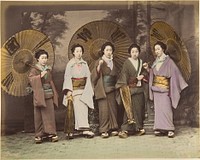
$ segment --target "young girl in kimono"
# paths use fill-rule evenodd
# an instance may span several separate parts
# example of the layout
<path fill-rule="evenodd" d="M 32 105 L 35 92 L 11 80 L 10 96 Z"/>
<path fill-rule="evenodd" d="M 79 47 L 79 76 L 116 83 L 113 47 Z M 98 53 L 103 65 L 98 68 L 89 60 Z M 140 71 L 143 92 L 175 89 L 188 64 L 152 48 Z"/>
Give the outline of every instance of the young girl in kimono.
<path fill-rule="evenodd" d="M 84 53 L 84 49 L 82 45 L 78 44 L 74 44 L 71 49 L 71 51 L 74 57 L 69 61 L 66 67 L 64 78 L 63 89 L 64 94 L 63 103 L 67 108 L 68 106 L 68 100 L 72 100 L 73 102 L 73 106 L 75 121 L 75 130 L 82 133 L 82 134 L 88 138 L 90 138 L 94 137 L 94 133 L 90 130 L 90 128 L 88 120 L 88 108 L 94 109 L 93 98 L 94 92 L 93 94 L 93 89 L 91 83 L 91 75 L 87 62 L 82 59 L 82 54 Z M 66 134 L 67 138 L 72 139 L 73 137 L 73 132 L 67 135 Z"/>
<path fill-rule="evenodd" d="M 117 111 L 117 104 L 115 98 L 115 87 L 118 70 L 117 69 L 113 62 L 113 53 L 115 49 L 112 43 L 111 42 L 107 42 L 102 45 L 101 49 L 101 53 L 103 53 L 103 56 L 97 61 L 95 66 L 92 72 L 92 82 L 94 87 L 95 97 L 97 101 L 98 106 L 99 110 L 99 131 L 101 135 L 102 138 L 108 138 L 110 134 L 113 136 L 119 135 L 118 134 Z"/>
<path fill-rule="evenodd" d="M 58 105 L 58 94 L 57 94 L 55 86 L 52 80 L 51 71 L 51 67 L 47 65 L 48 57 L 48 53 L 44 50 L 39 50 L 35 53 L 35 57 L 37 61 L 37 64 L 33 67 L 31 69 L 29 74 L 29 78 L 31 86 L 33 90 L 34 113 L 35 137 L 35 142 L 37 143 L 41 143 L 46 139 L 50 140 L 50 141 L 54 142 L 58 141 L 58 137 L 56 131 L 55 117 L 54 108 L 54 103 L 57 107 Z"/>
<path fill-rule="evenodd" d="M 169 56 L 165 54 L 167 47 L 163 42 L 158 41 L 158 42 L 154 44 L 154 49 L 156 58 L 151 67 L 152 68 L 148 68 L 148 66 L 145 62 L 144 67 L 149 70 L 149 92 L 150 100 L 153 100 L 154 102 L 155 117 L 154 120 L 154 133 L 156 136 L 163 135 L 167 134 L 169 138 L 173 138 L 174 136 L 174 132 L 175 128 L 173 122 L 173 112 L 172 108 L 176 109 L 180 98 L 180 94 L 182 90 L 188 86 L 187 84 L 183 78 L 181 73 L 178 68 L 174 62 Z"/>

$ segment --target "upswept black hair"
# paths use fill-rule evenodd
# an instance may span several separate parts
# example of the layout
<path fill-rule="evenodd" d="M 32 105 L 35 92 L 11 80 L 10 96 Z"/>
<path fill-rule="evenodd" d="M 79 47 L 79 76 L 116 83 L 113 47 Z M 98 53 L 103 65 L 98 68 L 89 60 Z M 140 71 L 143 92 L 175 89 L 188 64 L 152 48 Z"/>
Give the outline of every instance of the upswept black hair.
<path fill-rule="evenodd" d="M 80 47 L 81 47 L 82 51 L 82 53 L 84 53 L 84 49 L 82 45 L 78 44 L 73 44 L 71 47 L 71 49 L 72 55 L 75 50 L 75 48 Z"/>
<path fill-rule="evenodd" d="M 164 50 L 164 53 L 166 51 L 167 47 L 168 46 L 164 43 L 160 41 L 157 41 L 154 45 L 154 49 L 155 51 L 155 46 L 158 45 Z"/>
<path fill-rule="evenodd" d="M 132 48 L 137 48 L 139 52 L 139 54 L 141 50 L 139 45 L 135 44 L 133 44 L 128 48 L 128 52 L 130 55 L 131 51 Z"/>
<path fill-rule="evenodd" d="M 102 45 L 101 50 L 102 56 L 104 52 L 103 52 L 106 47 L 107 46 L 111 46 L 114 53 L 115 49 L 114 45 L 110 42 L 106 42 Z"/>
<path fill-rule="evenodd" d="M 35 54 L 35 58 L 38 60 L 41 55 L 46 54 L 48 59 L 48 56 L 49 58 L 48 52 L 44 51 L 46 50 L 40 49 L 36 51 Z"/>

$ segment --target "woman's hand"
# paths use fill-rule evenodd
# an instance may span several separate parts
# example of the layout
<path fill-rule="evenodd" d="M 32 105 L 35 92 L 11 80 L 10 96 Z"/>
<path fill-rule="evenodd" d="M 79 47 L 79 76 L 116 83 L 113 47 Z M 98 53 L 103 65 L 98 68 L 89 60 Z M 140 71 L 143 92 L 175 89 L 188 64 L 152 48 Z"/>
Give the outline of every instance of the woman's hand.
<path fill-rule="evenodd" d="M 145 62 L 144 64 L 143 62 L 143 68 L 147 70 L 147 72 L 149 72 L 149 68 L 150 70 L 149 65 L 149 64 Z"/>
<path fill-rule="evenodd" d="M 144 75 L 140 75 L 137 77 L 138 81 L 141 81 L 144 77 Z"/>
<path fill-rule="evenodd" d="M 102 60 L 100 60 L 97 67 L 97 72 L 101 71 L 100 70 L 100 68 L 104 61 Z"/>
<path fill-rule="evenodd" d="M 144 62 L 146 63 L 143 63 L 143 65 L 144 69 L 148 69 L 149 67 L 148 63 Z"/>
<path fill-rule="evenodd" d="M 103 60 L 100 60 L 99 63 L 100 67 L 103 63 Z"/>
<path fill-rule="evenodd" d="M 42 71 L 41 74 L 41 78 L 45 76 L 46 73 L 47 75 L 47 71 Z"/>
<path fill-rule="evenodd" d="M 68 91 L 67 93 L 67 97 L 70 97 L 72 95 L 72 91 Z"/>
<path fill-rule="evenodd" d="M 72 92 L 73 91 L 68 91 L 67 94 L 66 99 L 67 103 L 69 99 L 70 100 L 73 101 Z"/>

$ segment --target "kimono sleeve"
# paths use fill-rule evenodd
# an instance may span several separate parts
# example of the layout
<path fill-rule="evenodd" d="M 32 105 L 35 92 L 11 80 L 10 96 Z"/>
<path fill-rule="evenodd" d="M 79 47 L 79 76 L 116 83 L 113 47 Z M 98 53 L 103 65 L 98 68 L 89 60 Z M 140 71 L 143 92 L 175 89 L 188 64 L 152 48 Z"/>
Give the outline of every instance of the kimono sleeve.
<path fill-rule="evenodd" d="M 50 83 L 52 87 L 53 91 L 53 95 L 54 93 L 53 98 L 53 102 L 56 106 L 57 108 L 58 106 L 58 97 L 59 97 L 54 83 L 51 79 Z"/>
<path fill-rule="evenodd" d="M 185 81 L 180 71 L 174 62 L 172 60 L 170 67 L 171 76 L 170 81 L 170 90 L 169 95 L 171 99 L 173 108 L 177 108 L 179 100 L 180 100 L 180 94 L 182 90 L 188 86 L 188 85 Z"/>
<path fill-rule="evenodd" d="M 35 69 L 31 69 L 31 70 L 28 76 L 30 83 L 31 87 L 32 86 L 33 91 L 33 95 L 34 101 L 33 99 L 34 106 L 39 106 L 46 107 L 46 104 L 44 95 L 44 91 L 42 85 L 41 78 L 40 74 L 37 74 Z"/>
<path fill-rule="evenodd" d="M 80 98 L 80 100 L 86 104 L 87 104 L 88 107 L 92 109 L 94 109 L 94 107 L 93 98 L 94 94 L 91 82 L 91 74 L 88 66 L 86 62 L 86 72 L 87 78 L 85 88 Z"/>
<path fill-rule="evenodd" d="M 63 88 L 63 92 L 64 90 L 68 90 L 72 91 L 73 89 L 72 81 L 71 78 L 72 78 L 71 73 L 71 65 L 68 63 L 65 70 L 64 79 Z"/>
<path fill-rule="evenodd" d="M 122 86 L 127 85 L 128 77 L 127 78 L 128 74 L 127 68 L 126 61 L 123 65 L 121 72 L 119 75 L 117 82 L 115 86 L 116 90 L 117 88 L 116 93 L 116 97 L 115 97 L 118 104 L 119 105 L 123 104 L 122 103 L 121 95 L 120 94 L 120 90 L 119 90 Z"/>
<path fill-rule="evenodd" d="M 97 72 L 97 67 L 99 63 L 99 59 L 97 62 L 96 60 L 93 70 L 92 68 L 91 76 L 91 80 L 92 86 L 94 89 L 96 85 L 98 80 L 99 80 L 99 79 L 101 75 L 102 74 Z"/>
<path fill-rule="evenodd" d="M 100 68 L 100 72 L 97 72 L 97 67 L 99 63 L 99 60 L 95 62 L 95 66 L 92 71 L 91 76 L 91 82 L 94 89 L 94 93 L 96 101 L 97 99 L 101 99 L 106 97 L 106 94 L 104 89 L 103 80 L 103 76 Z"/>
<path fill-rule="evenodd" d="M 71 70 L 71 66 L 69 62 L 66 67 L 64 77 L 63 90 L 64 94 L 63 101 L 63 105 L 67 107 L 68 102 L 67 97 L 67 91 L 73 91 L 73 87 L 71 77 L 72 79 Z"/>
<path fill-rule="evenodd" d="M 153 92 L 151 88 L 152 88 L 153 80 L 153 70 L 154 69 L 150 68 L 149 73 L 149 88 L 148 86 L 149 90 L 149 99 L 153 101 Z"/>
<path fill-rule="evenodd" d="M 124 85 L 127 85 L 128 79 L 128 73 L 126 72 L 128 72 L 126 63 L 124 63 L 120 74 L 116 84 L 115 87 L 118 89 Z"/>

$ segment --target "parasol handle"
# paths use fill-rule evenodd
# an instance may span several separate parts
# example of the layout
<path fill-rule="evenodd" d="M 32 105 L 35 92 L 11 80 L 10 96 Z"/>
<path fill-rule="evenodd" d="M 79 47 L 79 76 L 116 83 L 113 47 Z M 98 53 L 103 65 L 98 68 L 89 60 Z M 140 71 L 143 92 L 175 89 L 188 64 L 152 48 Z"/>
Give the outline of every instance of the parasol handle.
<path fill-rule="evenodd" d="M 151 61 L 143 63 L 143 68 L 147 70 L 147 72 L 149 72 L 151 67 L 150 68 L 149 64 L 153 63 Z"/>
<path fill-rule="evenodd" d="M 26 60 L 21 60 L 21 62 L 27 66 L 29 66 L 34 68 L 40 71 L 42 71 L 30 63 L 30 61 Z"/>
<path fill-rule="evenodd" d="M 149 64 L 153 63 L 150 61 L 149 62 L 145 62 L 143 63 L 143 67 L 149 67 Z"/>

